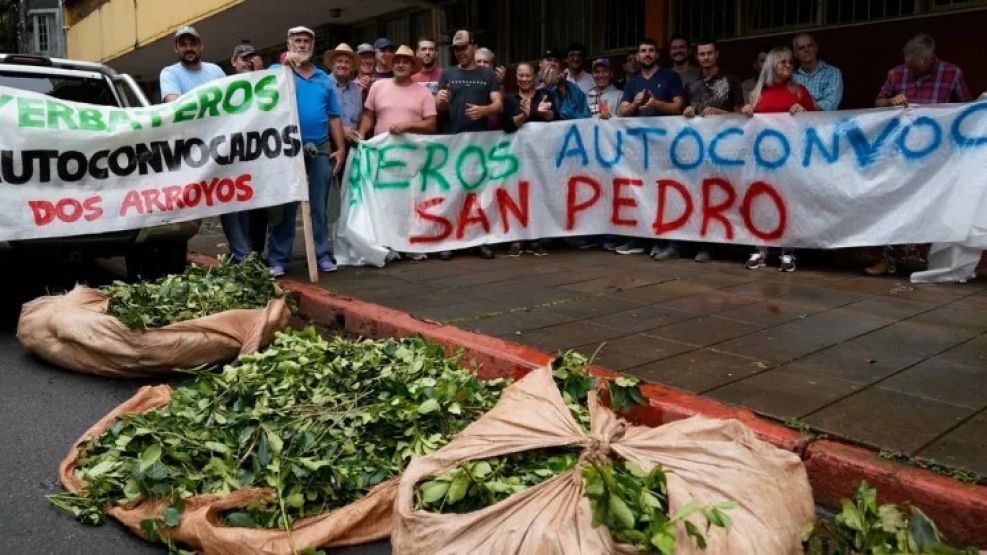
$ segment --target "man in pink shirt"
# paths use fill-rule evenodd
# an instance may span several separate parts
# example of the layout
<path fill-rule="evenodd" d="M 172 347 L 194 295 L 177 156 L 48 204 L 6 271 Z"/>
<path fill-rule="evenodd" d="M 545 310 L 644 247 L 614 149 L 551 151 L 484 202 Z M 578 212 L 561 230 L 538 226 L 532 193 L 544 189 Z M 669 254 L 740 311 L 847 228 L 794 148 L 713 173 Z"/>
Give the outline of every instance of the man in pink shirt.
<path fill-rule="evenodd" d="M 379 80 L 372 85 L 365 103 L 359 130 L 361 138 L 389 132 L 393 134 L 409 133 L 434 133 L 436 129 L 436 117 L 437 113 L 434 99 L 430 91 L 424 85 L 412 81 L 411 76 L 421 68 L 422 63 L 408 46 L 402 45 L 394 54 L 392 65 L 394 73 L 393 79 Z"/>
<path fill-rule="evenodd" d="M 422 62 L 421 69 L 412 75 L 412 80 L 425 86 L 434 94 L 438 92 L 438 85 L 442 75 L 442 69 L 436 65 L 437 47 L 436 42 L 427 36 L 418 40 L 417 56 Z"/>

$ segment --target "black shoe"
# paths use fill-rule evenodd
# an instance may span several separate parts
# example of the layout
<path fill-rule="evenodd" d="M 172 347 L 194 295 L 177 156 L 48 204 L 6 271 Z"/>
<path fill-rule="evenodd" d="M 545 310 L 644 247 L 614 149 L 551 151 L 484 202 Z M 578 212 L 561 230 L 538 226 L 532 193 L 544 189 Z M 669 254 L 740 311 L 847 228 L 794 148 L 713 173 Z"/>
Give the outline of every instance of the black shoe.
<path fill-rule="evenodd" d="M 493 251 L 490 247 L 485 245 L 482 245 L 477 248 L 478 255 L 484 259 L 493 259 L 495 256 Z"/>
<path fill-rule="evenodd" d="M 452 251 L 443 251 L 438 254 L 439 259 L 444 261 L 448 261 L 453 259 L 454 255 Z"/>
<path fill-rule="evenodd" d="M 510 245 L 508 252 L 508 257 L 518 257 L 522 255 L 521 242 L 515 242 Z"/>
<path fill-rule="evenodd" d="M 534 241 L 529 251 L 534 255 L 540 257 L 547 256 L 548 254 L 547 250 L 543 246 L 540 242 Z"/>

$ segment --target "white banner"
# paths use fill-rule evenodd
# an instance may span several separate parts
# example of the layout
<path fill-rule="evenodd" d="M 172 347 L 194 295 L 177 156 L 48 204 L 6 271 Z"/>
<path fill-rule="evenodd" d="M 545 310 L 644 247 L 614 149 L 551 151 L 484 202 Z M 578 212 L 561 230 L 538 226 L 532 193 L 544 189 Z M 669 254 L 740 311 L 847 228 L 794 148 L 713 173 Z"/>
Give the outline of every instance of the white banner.
<path fill-rule="evenodd" d="M 987 99 L 970 104 L 822 113 L 734 115 L 688 119 L 680 117 L 599 119 L 527 124 L 514 135 L 492 132 L 450 136 L 386 135 L 365 142 L 351 154 L 344 180 L 343 214 L 338 232 L 337 257 L 342 263 L 382 265 L 387 247 L 402 252 L 432 252 L 525 239 L 609 234 L 647 238 L 811 248 L 829 248 L 906 243 L 947 242 L 987 247 Z"/>
<path fill-rule="evenodd" d="M 123 109 L 70 102 L 22 90 L 0 87 L 0 217 L 0 241 L 76 235 L 139 228 L 308 199 L 308 193 L 291 71 L 268 71 L 233 76 L 198 87 L 171 103 L 142 108 Z"/>

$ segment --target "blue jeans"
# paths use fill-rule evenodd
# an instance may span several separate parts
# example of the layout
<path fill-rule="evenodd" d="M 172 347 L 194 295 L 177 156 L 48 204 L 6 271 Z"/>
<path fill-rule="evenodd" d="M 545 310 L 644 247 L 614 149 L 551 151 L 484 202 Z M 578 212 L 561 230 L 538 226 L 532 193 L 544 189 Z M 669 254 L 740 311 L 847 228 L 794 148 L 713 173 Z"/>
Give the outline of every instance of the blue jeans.
<path fill-rule="evenodd" d="M 313 157 L 305 157 L 305 165 L 308 181 L 309 199 L 311 211 L 316 259 L 320 261 L 333 259 L 329 241 L 329 232 L 327 218 L 327 207 L 329 183 L 331 175 L 329 156 L 321 153 Z M 287 267 L 291 262 L 298 202 L 283 205 L 283 216 L 280 222 L 270 226 L 268 242 L 268 257 L 271 266 Z"/>
<path fill-rule="evenodd" d="M 234 213 L 222 214 L 220 220 L 224 234 L 233 260 L 238 262 L 243 260 L 253 251 L 248 235 L 249 220 L 247 211 L 243 211 Z"/>

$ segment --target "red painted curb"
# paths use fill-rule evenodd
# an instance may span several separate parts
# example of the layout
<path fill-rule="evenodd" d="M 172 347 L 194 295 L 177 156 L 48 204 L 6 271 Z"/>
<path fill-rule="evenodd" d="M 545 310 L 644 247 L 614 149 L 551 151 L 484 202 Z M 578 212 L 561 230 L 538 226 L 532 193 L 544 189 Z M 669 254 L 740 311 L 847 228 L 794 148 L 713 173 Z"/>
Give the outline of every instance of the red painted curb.
<path fill-rule="evenodd" d="M 814 440 L 810 436 L 762 418 L 748 410 L 657 384 L 644 384 L 641 391 L 649 401 L 649 406 L 635 408 L 628 416 L 633 422 L 654 426 L 699 414 L 714 418 L 739 420 L 749 427 L 762 439 L 776 446 L 799 454 L 804 461 L 817 505 L 838 510 L 842 499 L 852 497 L 860 481 L 866 481 L 877 488 L 883 501 L 910 502 L 934 519 L 948 539 L 956 545 L 987 546 L 987 487 L 970 485 L 918 468 L 882 459 L 873 451 L 832 440 Z M 413 317 L 407 313 L 349 297 L 334 295 L 321 287 L 291 280 L 282 280 L 286 288 L 299 294 L 301 310 L 315 322 L 352 333 L 375 338 L 420 335 L 442 345 L 448 354 L 460 353 L 477 367 L 480 378 L 518 377 L 551 361 L 552 355 L 508 341 Z M 214 258 L 191 254 L 188 260 L 203 264 L 215 264 Z M 617 375 L 609 370 L 592 366 L 591 371 L 597 375 Z"/>
<path fill-rule="evenodd" d="M 718 401 L 702 397 L 659 384 L 644 384 L 641 391 L 650 403 L 650 407 L 639 407 L 631 412 L 630 417 L 644 424 L 654 426 L 699 414 L 709 417 L 721 419 L 737 419 L 752 429 L 759 438 L 781 448 L 802 455 L 812 439 L 809 435 L 764 419 L 746 409 Z"/>
<path fill-rule="evenodd" d="M 872 451 L 830 440 L 819 440 L 808 446 L 804 459 L 816 500 L 819 504 L 830 507 L 839 507 L 841 498 L 852 498 L 857 482 L 865 480 L 878 490 L 881 502 L 910 503 L 918 507 L 936 522 L 951 544 L 961 546 L 977 545 L 984 546 L 987 541 L 987 487 L 971 485 L 918 468 L 882 459 Z"/>

